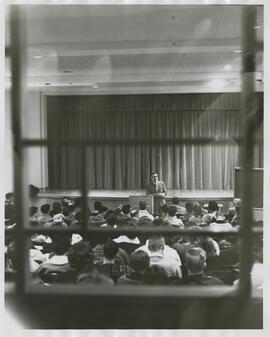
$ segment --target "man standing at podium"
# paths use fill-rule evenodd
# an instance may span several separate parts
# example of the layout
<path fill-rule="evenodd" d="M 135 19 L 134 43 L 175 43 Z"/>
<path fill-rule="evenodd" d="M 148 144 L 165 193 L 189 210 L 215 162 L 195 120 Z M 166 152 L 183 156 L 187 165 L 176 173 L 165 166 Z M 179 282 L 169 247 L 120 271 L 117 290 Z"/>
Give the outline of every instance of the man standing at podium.
<path fill-rule="evenodd" d="M 158 175 L 156 172 L 152 172 L 151 175 L 151 180 L 146 186 L 146 193 L 149 195 L 153 195 L 154 201 L 154 214 L 159 214 L 160 208 L 160 207 L 165 205 L 166 204 L 165 197 L 167 193 L 167 190 L 164 182 L 158 180 Z"/>

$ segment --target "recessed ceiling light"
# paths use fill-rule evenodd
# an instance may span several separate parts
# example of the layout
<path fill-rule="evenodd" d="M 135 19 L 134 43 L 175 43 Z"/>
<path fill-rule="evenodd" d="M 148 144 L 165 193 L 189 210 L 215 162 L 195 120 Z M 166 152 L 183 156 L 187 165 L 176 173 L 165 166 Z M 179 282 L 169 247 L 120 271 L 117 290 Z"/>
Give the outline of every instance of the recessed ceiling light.
<path fill-rule="evenodd" d="M 254 29 L 259 29 L 263 27 L 260 26 L 253 26 Z"/>
<path fill-rule="evenodd" d="M 43 83 L 47 86 L 52 84 L 49 82 Z"/>
<path fill-rule="evenodd" d="M 33 58 L 36 59 L 41 59 L 43 57 L 40 55 L 34 55 Z"/>
<path fill-rule="evenodd" d="M 235 50 L 232 52 L 237 53 L 242 53 L 244 51 L 240 50 Z"/>
<path fill-rule="evenodd" d="M 95 89 L 99 87 L 98 84 L 94 83 L 93 85 L 92 83 L 92 88 L 94 88 Z"/>

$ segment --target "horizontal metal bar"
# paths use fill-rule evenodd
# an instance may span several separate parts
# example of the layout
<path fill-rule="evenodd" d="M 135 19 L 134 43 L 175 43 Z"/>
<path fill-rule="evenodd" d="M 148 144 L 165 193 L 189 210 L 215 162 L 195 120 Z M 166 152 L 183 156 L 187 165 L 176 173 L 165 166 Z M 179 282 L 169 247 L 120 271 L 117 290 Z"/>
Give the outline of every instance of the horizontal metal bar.
<path fill-rule="evenodd" d="M 224 296 L 229 297 L 229 296 L 236 297 L 238 288 L 234 286 L 211 286 L 203 287 L 179 285 L 171 286 L 168 285 L 164 286 L 152 286 L 141 285 L 138 287 L 124 285 L 116 286 L 88 285 L 89 286 L 67 285 L 64 284 L 60 285 L 56 284 L 50 287 L 44 286 L 31 285 L 29 284 L 26 292 L 29 294 L 60 295 L 58 294 L 68 295 L 77 295 L 105 297 L 112 296 L 133 298 L 144 297 L 165 298 L 179 299 L 184 298 L 203 298 L 207 297 L 214 298 L 219 298 Z"/>
<path fill-rule="evenodd" d="M 75 140 L 71 139 L 69 140 L 65 139 L 65 140 L 30 139 L 21 139 L 21 145 L 25 147 L 44 146 L 87 146 L 110 145 L 112 146 L 117 145 L 173 145 L 179 144 L 186 145 L 208 145 L 206 144 L 219 145 L 221 144 L 226 145 L 239 145 L 243 142 L 240 138 L 236 138 L 230 139 L 216 137 L 214 138 L 188 138 L 156 139 L 118 139 L 114 138 L 102 139 Z M 259 139 L 258 141 L 263 141 Z"/>
<path fill-rule="evenodd" d="M 101 228 L 91 228 L 89 227 L 85 230 L 81 229 L 69 228 L 40 228 L 36 227 L 32 228 L 28 227 L 23 229 L 26 235 L 31 235 L 36 233 L 41 234 L 50 234 L 62 232 L 83 234 L 87 233 L 92 234 L 107 235 L 112 234 L 117 235 L 134 234 L 138 235 L 143 234 L 153 235 L 153 234 L 176 235 L 216 235 L 220 236 L 227 235 L 241 235 L 241 230 L 235 229 L 228 231 L 220 231 L 202 228 L 201 230 L 184 229 L 180 229 L 161 227 L 135 227 L 109 228 L 105 227 Z M 255 236 L 257 234 L 259 235 L 263 233 L 263 229 L 260 227 L 255 227 L 252 232 Z"/>

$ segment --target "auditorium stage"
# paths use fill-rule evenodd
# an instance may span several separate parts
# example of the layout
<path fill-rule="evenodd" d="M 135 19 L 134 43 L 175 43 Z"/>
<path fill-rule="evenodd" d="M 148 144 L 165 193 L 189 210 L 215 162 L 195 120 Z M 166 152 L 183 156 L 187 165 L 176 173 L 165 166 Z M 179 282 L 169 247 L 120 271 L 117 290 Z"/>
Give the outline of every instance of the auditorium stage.
<path fill-rule="evenodd" d="M 183 190 L 169 189 L 166 198 L 167 203 L 170 204 L 173 197 L 179 197 L 180 205 L 184 205 L 188 201 L 198 201 L 202 203 L 206 203 L 210 200 L 215 200 L 220 203 L 224 204 L 224 210 L 231 206 L 232 201 L 234 197 L 234 190 Z M 146 196 L 145 190 L 106 190 L 92 190 L 88 191 L 89 208 L 93 209 L 93 203 L 97 200 L 101 201 L 107 208 L 112 208 L 119 204 L 129 203 L 129 196 Z M 37 198 L 34 203 L 37 207 L 44 203 L 48 203 L 50 204 L 55 201 L 60 201 L 63 196 L 68 196 L 73 199 L 80 196 L 81 194 L 79 190 L 41 190 Z"/>

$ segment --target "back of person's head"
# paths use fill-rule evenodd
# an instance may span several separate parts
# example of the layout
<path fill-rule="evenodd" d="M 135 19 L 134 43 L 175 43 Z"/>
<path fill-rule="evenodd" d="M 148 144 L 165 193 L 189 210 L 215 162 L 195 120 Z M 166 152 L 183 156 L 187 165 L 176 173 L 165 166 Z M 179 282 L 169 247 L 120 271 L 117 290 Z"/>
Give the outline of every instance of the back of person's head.
<path fill-rule="evenodd" d="M 142 251 L 139 251 L 131 253 L 130 258 L 130 268 L 136 272 L 143 272 L 148 266 L 149 268 L 150 260 L 149 256 L 146 252 Z"/>
<path fill-rule="evenodd" d="M 144 201 L 140 201 L 139 204 L 139 209 L 142 210 L 146 210 L 147 206 L 146 202 Z"/>
<path fill-rule="evenodd" d="M 93 207 L 94 205 L 94 209 L 97 211 L 100 211 L 101 207 L 103 206 L 101 202 L 99 201 L 95 201 Z"/>
<path fill-rule="evenodd" d="M 40 208 L 42 214 L 47 214 L 50 210 L 50 205 L 48 204 L 43 204 Z"/>
<path fill-rule="evenodd" d="M 209 214 L 204 214 L 202 218 L 201 219 L 201 224 L 199 225 L 204 226 L 208 226 L 212 221 L 213 223 L 213 217 Z"/>
<path fill-rule="evenodd" d="M 31 217 L 32 216 L 36 214 L 38 210 L 39 209 L 35 206 L 31 206 L 29 209 L 29 213 Z"/>
<path fill-rule="evenodd" d="M 211 200 L 210 202 L 209 200 L 208 207 L 208 211 L 209 213 L 214 212 L 219 210 L 219 208 L 217 202 L 215 200 Z"/>
<path fill-rule="evenodd" d="M 160 235 L 153 235 L 149 238 L 148 245 L 149 249 L 151 252 L 155 252 L 158 251 L 163 250 L 165 245 L 165 241 L 163 237 Z"/>
<path fill-rule="evenodd" d="M 123 215 L 124 214 L 126 215 L 129 214 L 131 207 L 129 204 L 124 204 L 122 208 Z"/>
<path fill-rule="evenodd" d="M 193 205 L 192 211 L 193 215 L 197 217 L 200 216 L 201 216 L 201 207 L 199 203 L 197 202 L 196 201 Z"/>
<path fill-rule="evenodd" d="M 205 251 L 201 248 L 198 247 L 194 247 L 187 250 L 185 258 L 186 262 L 187 269 L 192 273 L 198 274 L 203 272 L 203 271 L 206 266 L 206 258 L 207 256 Z"/>
<path fill-rule="evenodd" d="M 242 206 L 241 205 L 241 199 L 240 198 L 236 198 L 233 200 L 233 204 L 235 208 L 238 207 Z"/>
<path fill-rule="evenodd" d="M 5 194 L 5 199 L 8 200 L 12 199 L 14 196 L 15 195 L 11 192 Z"/>
<path fill-rule="evenodd" d="M 216 256 L 216 252 L 214 244 L 214 241 L 211 237 L 207 236 L 201 236 L 200 241 L 201 248 L 206 252 L 207 257 L 211 257 Z"/>
<path fill-rule="evenodd" d="M 114 259 L 117 254 L 119 250 L 119 248 L 117 244 L 113 241 L 109 240 L 104 244 L 103 250 L 105 258 L 110 259 Z"/>
<path fill-rule="evenodd" d="M 71 242 L 72 234 L 70 233 L 53 233 L 55 234 L 51 235 L 52 241 L 51 245 L 53 252 L 57 255 L 64 255 L 70 247 L 71 246 Z M 54 228 L 54 226 L 50 227 L 53 228 Z"/>
<path fill-rule="evenodd" d="M 160 212 L 161 216 L 166 216 L 168 213 L 168 206 L 166 205 L 164 205 L 160 207 Z"/>
<path fill-rule="evenodd" d="M 145 269 L 143 276 L 143 283 L 147 285 L 163 285 L 168 283 L 168 279 L 166 271 L 160 266 L 158 265 L 152 265 Z"/>
<path fill-rule="evenodd" d="M 114 212 L 110 212 L 107 216 L 107 225 L 110 226 L 114 226 L 116 224 L 117 220 L 117 214 Z"/>
<path fill-rule="evenodd" d="M 163 224 L 163 219 L 159 217 L 155 217 L 157 218 L 154 218 L 153 222 L 153 226 L 156 227 L 161 227 Z"/>
<path fill-rule="evenodd" d="M 185 235 L 185 237 L 186 241 L 192 243 L 196 245 L 199 245 L 200 243 L 200 237 L 199 233 L 198 234 L 192 235 Z M 195 232 L 199 232 L 202 230 L 200 226 L 199 226 L 193 225 L 195 226 L 190 226 L 188 229 Z"/>
<path fill-rule="evenodd" d="M 61 203 L 59 202 L 53 202 L 52 205 L 52 210 L 55 212 L 59 212 L 60 214 L 61 210 Z"/>
<path fill-rule="evenodd" d="M 189 213 L 191 213 L 193 208 L 193 203 L 191 202 L 186 202 L 185 205 L 186 211 Z"/>
<path fill-rule="evenodd" d="M 177 210 L 176 206 L 172 205 L 168 207 L 168 215 L 172 217 L 173 216 L 175 216 Z"/>
<path fill-rule="evenodd" d="M 82 222 L 84 219 L 84 212 L 82 211 L 78 211 L 75 215 L 75 220 L 79 222 Z"/>
<path fill-rule="evenodd" d="M 141 217 L 138 221 L 137 226 L 140 227 L 152 227 L 153 225 L 153 221 L 149 218 L 146 216 Z"/>
<path fill-rule="evenodd" d="M 174 197 L 172 198 L 172 202 L 174 205 L 178 205 L 179 204 L 179 200 L 178 197 Z"/>
<path fill-rule="evenodd" d="M 83 199 L 82 197 L 76 197 L 74 200 L 74 207 L 77 208 L 82 207 Z"/>
<path fill-rule="evenodd" d="M 94 259 L 94 255 L 92 251 L 92 247 L 88 241 L 83 240 L 79 242 L 70 247 L 67 253 L 68 260 L 71 267 L 72 268 L 78 271 L 81 271 L 87 265 L 92 264 Z"/>
<path fill-rule="evenodd" d="M 68 205 L 71 200 L 70 199 L 68 196 L 63 196 L 65 197 L 62 197 L 61 201 L 63 205 Z"/>

